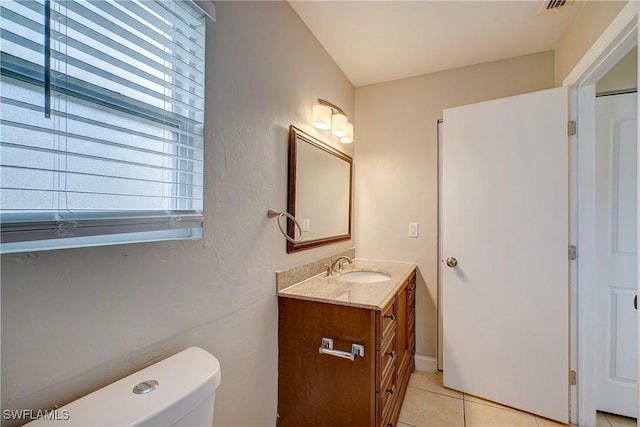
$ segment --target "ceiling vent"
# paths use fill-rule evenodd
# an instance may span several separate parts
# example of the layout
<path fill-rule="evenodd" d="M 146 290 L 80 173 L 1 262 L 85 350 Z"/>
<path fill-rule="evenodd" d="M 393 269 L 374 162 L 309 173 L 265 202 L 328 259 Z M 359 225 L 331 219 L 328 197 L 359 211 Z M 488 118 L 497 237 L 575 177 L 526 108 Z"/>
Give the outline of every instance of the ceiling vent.
<path fill-rule="evenodd" d="M 563 10 L 571 6 L 576 0 L 543 0 L 542 4 L 540 8 L 540 13 L 551 11 L 556 11 Z"/>

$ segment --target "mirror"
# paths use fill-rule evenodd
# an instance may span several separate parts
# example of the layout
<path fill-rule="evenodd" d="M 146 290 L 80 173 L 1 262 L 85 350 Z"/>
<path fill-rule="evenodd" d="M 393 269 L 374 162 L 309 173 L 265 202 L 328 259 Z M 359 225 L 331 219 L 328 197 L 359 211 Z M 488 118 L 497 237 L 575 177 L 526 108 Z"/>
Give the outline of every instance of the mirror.
<path fill-rule="evenodd" d="M 351 190 L 352 158 L 295 127 L 291 125 L 289 134 L 289 191 L 288 212 L 296 218 L 303 231 L 303 241 L 296 243 L 287 241 L 287 252 L 289 253 L 351 239 Z M 287 226 L 288 235 L 299 238 L 297 228 L 290 219 Z"/>

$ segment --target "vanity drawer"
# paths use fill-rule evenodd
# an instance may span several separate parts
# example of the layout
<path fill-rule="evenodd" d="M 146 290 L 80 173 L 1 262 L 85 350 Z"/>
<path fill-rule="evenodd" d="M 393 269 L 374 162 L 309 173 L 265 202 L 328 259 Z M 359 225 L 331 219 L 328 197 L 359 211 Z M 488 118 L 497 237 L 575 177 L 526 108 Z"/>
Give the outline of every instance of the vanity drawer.
<path fill-rule="evenodd" d="M 415 310 L 410 310 L 408 315 L 407 324 L 407 330 L 411 333 L 415 333 Z"/>
<path fill-rule="evenodd" d="M 395 363 L 392 370 L 383 382 L 383 385 L 379 393 L 379 406 L 381 409 L 381 420 L 391 419 L 395 399 L 394 399 L 397 393 Z"/>
<path fill-rule="evenodd" d="M 410 283 L 407 287 L 407 303 L 409 310 L 415 310 L 415 300 L 416 286 L 414 283 Z"/>
<path fill-rule="evenodd" d="M 404 384 L 404 382 L 408 382 L 410 376 L 413 369 L 413 364 L 414 356 L 411 352 L 407 352 L 404 356 L 403 359 L 398 361 L 398 379 L 396 382 L 399 384 Z"/>
<path fill-rule="evenodd" d="M 414 354 L 415 354 L 415 348 L 416 338 L 415 331 L 412 331 L 409 336 L 409 342 L 408 349 L 409 353 Z"/>
<path fill-rule="evenodd" d="M 379 384 L 381 384 L 381 391 L 382 389 L 382 385 L 388 377 L 393 369 L 396 360 L 397 350 L 397 343 L 395 333 L 390 336 L 390 338 L 384 342 L 378 356 L 378 374 L 380 379 Z"/>
<path fill-rule="evenodd" d="M 387 340 L 391 333 L 395 333 L 395 329 L 397 324 L 397 304 L 395 298 L 381 311 L 379 321 L 379 331 L 381 331 L 380 340 L 379 342 L 381 347 L 383 343 Z"/>
<path fill-rule="evenodd" d="M 388 411 L 388 414 L 387 412 L 386 417 L 382 418 L 382 420 L 380 424 L 380 427 L 395 427 L 395 425 L 393 423 L 393 411 Z"/>

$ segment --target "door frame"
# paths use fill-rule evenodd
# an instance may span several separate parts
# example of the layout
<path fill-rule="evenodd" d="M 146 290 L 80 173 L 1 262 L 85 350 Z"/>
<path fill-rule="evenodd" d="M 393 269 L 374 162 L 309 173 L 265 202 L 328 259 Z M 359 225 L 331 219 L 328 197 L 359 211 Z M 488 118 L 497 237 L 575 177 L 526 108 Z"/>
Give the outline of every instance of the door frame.
<path fill-rule="evenodd" d="M 571 368 L 578 373 L 577 387 L 571 386 L 570 415 L 571 422 L 583 426 L 596 426 L 596 325 L 594 316 L 596 305 L 595 263 L 596 259 L 595 176 L 595 83 L 630 50 L 638 43 L 639 3 L 633 0 L 628 2 L 563 81 L 563 86 L 570 87 L 569 118 L 577 122 L 577 133 L 569 138 L 570 150 L 570 245 L 577 245 L 578 259 L 570 266 L 570 287 L 571 315 L 570 328 Z M 640 257 L 638 266 L 640 272 Z"/>

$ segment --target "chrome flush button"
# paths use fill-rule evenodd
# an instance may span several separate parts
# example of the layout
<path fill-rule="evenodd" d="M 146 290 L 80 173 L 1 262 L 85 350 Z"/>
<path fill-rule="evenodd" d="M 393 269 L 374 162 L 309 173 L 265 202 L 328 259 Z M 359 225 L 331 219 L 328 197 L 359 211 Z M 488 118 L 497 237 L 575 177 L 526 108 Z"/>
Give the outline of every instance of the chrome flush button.
<path fill-rule="evenodd" d="M 133 393 L 136 394 L 145 394 L 150 392 L 154 390 L 158 387 L 159 383 L 158 381 L 154 380 L 149 380 L 142 382 L 133 387 Z"/>

